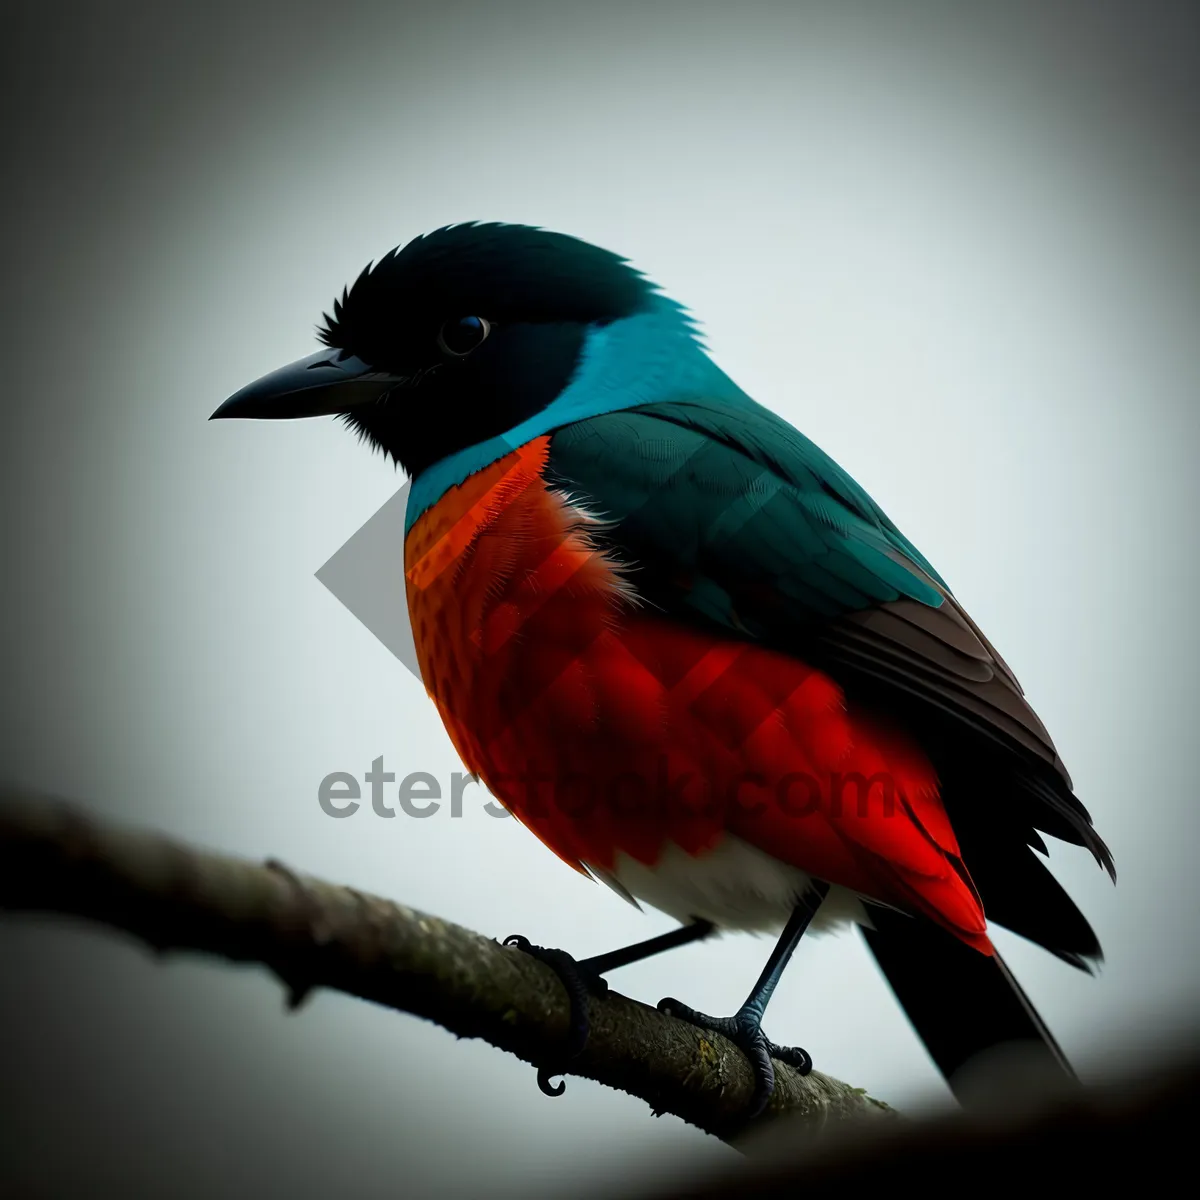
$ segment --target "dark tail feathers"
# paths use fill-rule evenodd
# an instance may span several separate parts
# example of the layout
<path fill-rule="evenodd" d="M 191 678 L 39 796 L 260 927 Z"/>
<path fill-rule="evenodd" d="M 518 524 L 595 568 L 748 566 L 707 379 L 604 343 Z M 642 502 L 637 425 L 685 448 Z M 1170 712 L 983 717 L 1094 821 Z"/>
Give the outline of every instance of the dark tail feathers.
<path fill-rule="evenodd" d="M 977 1098 L 964 1067 L 985 1052 L 1001 1046 L 1023 1060 L 1021 1066 L 1061 1080 L 1075 1080 L 1074 1072 L 1054 1038 L 999 955 L 988 958 L 931 923 L 871 905 L 870 916 L 875 928 L 861 931 L 906 1014 L 960 1103 L 971 1106 Z"/>

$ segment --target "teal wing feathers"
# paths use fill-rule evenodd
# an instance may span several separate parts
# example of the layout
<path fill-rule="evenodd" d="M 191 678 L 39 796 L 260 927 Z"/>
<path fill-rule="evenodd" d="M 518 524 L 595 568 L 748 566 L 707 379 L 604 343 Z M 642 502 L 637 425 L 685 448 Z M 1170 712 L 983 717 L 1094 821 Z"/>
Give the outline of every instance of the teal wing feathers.
<path fill-rule="evenodd" d="M 647 602 L 681 619 L 701 622 L 805 656 L 851 690 L 894 712 L 899 706 L 920 725 L 928 747 L 945 749 L 940 758 L 949 773 L 958 762 L 1011 775 L 1022 822 L 1088 847 L 1107 864 L 1111 860 L 1076 797 L 1050 737 L 1023 695 L 1015 676 L 961 607 L 933 567 L 847 472 L 786 421 L 750 400 L 695 397 L 648 404 L 562 426 L 551 437 L 550 469 L 558 484 L 610 525 L 604 536 L 630 566 L 632 581 Z M 1031 828 L 1026 840 L 1042 845 Z"/>

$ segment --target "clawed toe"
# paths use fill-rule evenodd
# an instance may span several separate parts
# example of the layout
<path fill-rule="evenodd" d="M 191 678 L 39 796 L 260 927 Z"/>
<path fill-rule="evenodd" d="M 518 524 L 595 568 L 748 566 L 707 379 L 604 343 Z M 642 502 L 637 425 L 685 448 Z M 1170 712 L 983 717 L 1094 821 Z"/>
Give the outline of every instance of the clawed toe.
<path fill-rule="evenodd" d="M 563 950 L 534 945 L 522 935 L 512 935 L 504 940 L 504 946 L 516 948 L 546 964 L 556 973 L 567 993 L 570 1005 L 570 1024 L 566 1042 L 563 1048 L 563 1066 L 567 1065 L 581 1053 L 587 1043 L 590 1027 L 588 1007 L 589 994 L 602 994 L 608 989 L 607 981 Z M 548 1095 L 558 1096 L 566 1089 L 564 1084 L 555 1085 L 550 1082 L 555 1073 L 542 1068 L 538 1074 L 539 1088 Z"/>
<path fill-rule="evenodd" d="M 768 1042 L 768 1051 L 770 1056 L 790 1066 L 803 1076 L 810 1073 L 813 1067 L 812 1057 L 801 1047 L 780 1046 L 772 1042 Z"/>
<path fill-rule="evenodd" d="M 713 1017 L 693 1009 L 672 998 L 664 998 L 657 1006 L 659 1010 L 705 1030 L 721 1034 L 741 1049 L 750 1063 L 755 1078 L 755 1089 L 747 1114 L 748 1118 L 756 1117 L 764 1110 L 774 1089 L 775 1073 L 772 1058 L 787 1064 L 802 1074 L 810 1073 L 813 1061 L 806 1051 L 798 1047 L 782 1047 L 770 1041 L 762 1031 L 760 1015 L 746 1008 L 732 1017 Z"/>

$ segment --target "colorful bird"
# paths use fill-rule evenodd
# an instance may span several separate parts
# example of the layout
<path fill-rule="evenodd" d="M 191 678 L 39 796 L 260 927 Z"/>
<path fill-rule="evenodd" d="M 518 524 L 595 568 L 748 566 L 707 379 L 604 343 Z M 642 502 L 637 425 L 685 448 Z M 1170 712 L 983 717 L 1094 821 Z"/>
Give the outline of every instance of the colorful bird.
<path fill-rule="evenodd" d="M 466 224 L 443 228 L 388 253 L 345 290 L 319 333 L 327 349 L 262 378 L 230 398 L 213 417 L 285 418 L 333 413 L 411 475 L 404 554 L 409 612 L 423 679 L 462 761 L 537 836 L 572 867 L 680 920 L 680 930 L 586 962 L 512 939 L 555 966 L 573 999 L 572 1053 L 586 1039 L 586 994 L 608 970 L 719 930 L 782 931 L 779 942 L 741 1010 L 716 1019 L 669 999 L 659 1006 L 733 1039 L 749 1057 L 758 1083 L 750 1112 L 762 1111 L 774 1086 L 773 1056 L 808 1070 L 805 1051 L 774 1046 L 761 1030 L 765 1005 L 806 928 L 856 921 L 903 1007 L 952 1088 L 964 1064 L 989 1047 L 1024 1040 L 1069 1075 L 1058 1046 L 992 946 L 987 923 L 1003 925 L 1084 970 L 1102 955 L 1091 926 L 1034 852 L 1047 852 L 1041 833 L 1086 847 L 1114 877 L 1112 859 L 1014 675 L 924 557 L 852 478 L 794 427 L 750 398 L 709 358 L 687 313 L 617 255 L 570 237 L 522 225 Z"/>

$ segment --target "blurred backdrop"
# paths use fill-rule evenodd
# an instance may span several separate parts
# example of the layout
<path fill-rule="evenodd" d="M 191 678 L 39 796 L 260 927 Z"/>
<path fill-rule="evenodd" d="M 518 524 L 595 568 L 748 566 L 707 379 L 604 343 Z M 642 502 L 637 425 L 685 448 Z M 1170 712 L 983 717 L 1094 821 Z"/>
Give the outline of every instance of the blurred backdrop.
<path fill-rule="evenodd" d="M 625 253 L 702 319 L 713 355 L 753 396 L 791 419 L 849 469 L 933 561 L 1020 676 L 1117 858 L 1117 889 L 1081 852 L 1055 847 L 1051 863 L 1097 926 L 1108 960 L 1094 980 L 1001 933 L 998 942 L 1085 1078 L 1161 1053 L 1200 999 L 1197 768 L 1196 463 L 1200 386 L 1200 52 L 1193 4 L 558 4 L 7 5 L 4 41 L 3 454 L 5 713 L 0 732 L 4 776 L 85 800 L 95 811 L 386 894 L 499 937 L 515 932 L 586 955 L 668 928 L 570 871 L 513 821 L 490 818 L 470 791 L 462 817 L 330 819 L 317 805 L 318 782 L 332 771 L 427 771 L 446 782 L 460 766 L 420 685 L 314 574 L 404 481 L 332 422 L 206 424 L 213 407 L 253 376 L 314 350 L 314 322 L 369 259 L 431 227 L 472 218 L 544 224 Z M 539 1195 L 570 1183 L 582 1194 L 702 1169 L 730 1151 L 630 1098 L 575 1079 L 557 1102 L 540 1095 L 530 1067 L 418 1021 L 325 993 L 292 1017 L 266 973 L 187 961 L 163 965 L 109 936 L 16 921 L 0 924 L 0 1169 L 57 1193 L 108 1180 L 159 1195 Z M 772 1005 L 771 1036 L 807 1046 L 820 1067 L 909 1110 L 946 1102 L 945 1090 L 856 936 L 805 942 Z M 615 986 L 652 1003 L 668 992 L 715 1013 L 738 1004 L 769 950 L 766 941 L 734 936 L 620 972 Z"/>

